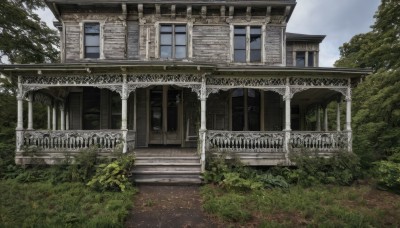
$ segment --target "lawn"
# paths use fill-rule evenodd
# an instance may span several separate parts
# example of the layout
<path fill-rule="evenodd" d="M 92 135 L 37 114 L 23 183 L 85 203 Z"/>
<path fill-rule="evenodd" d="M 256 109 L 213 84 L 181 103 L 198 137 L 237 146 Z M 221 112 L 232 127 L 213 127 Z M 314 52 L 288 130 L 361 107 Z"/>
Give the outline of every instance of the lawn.
<path fill-rule="evenodd" d="M 371 226 L 380 227 L 385 226 L 396 227 L 400 227 L 400 196 L 392 193 L 380 191 L 368 185 L 345 187 L 324 185 L 307 188 L 297 186 L 293 186 L 287 191 L 283 191 L 279 189 L 244 192 L 228 191 L 214 185 L 207 185 L 202 188 L 202 193 L 205 211 L 216 217 L 224 223 L 239 224 L 243 226 L 272 227 L 314 226 L 331 227 L 367 227 Z"/>
<path fill-rule="evenodd" d="M 133 204 L 132 198 L 136 190 L 128 190 L 124 192 L 105 192 L 101 193 L 92 190 L 81 183 L 66 183 L 54 185 L 46 182 L 28 183 L 19 183 L 14 180 L 2 180 L 0 184 L 0 227 L 123 227 L 124 220 Z"/>

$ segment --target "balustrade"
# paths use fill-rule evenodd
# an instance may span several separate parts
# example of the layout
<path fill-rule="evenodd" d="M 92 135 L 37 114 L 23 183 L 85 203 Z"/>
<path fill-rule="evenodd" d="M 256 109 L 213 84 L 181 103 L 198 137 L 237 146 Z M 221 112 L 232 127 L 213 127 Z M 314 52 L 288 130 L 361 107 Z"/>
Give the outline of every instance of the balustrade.
<path fill-rule="evenodd" d="M 111 151 L 116 147 L 123 142 L 123 133 L 119 130 L 97 130 L 93 131 L 77 130 L 70 130 L 66 131 L 25 131 L 23 137 L 23 147 L 29 147 L 34 146 L 42 150 L 54 151 L 55 150 L 72 151 L 76 151 L 94 146 L 98 147 L 101 151 Z M 129 138 L 133 139 L 131 142 L 134 141 L 134 132 L 129 132 Z"/>
<path fill-rule="evenodd" d="M 289 143 L 291 148 L 295 149 L 299 149 L 303 148 L 321 151 L 328 151 L 347 150 L 348 142 L 348 136 L 347 132 L 292 132 Z"/>
<path fill-rule="evenodd" d="M 222 131 L 207 131 L 207 149 L 216 149 L 221 151 L 240 152 L 283 152 L 283 146 L 284 142 L 285 134 L 284 132 L 244 132 Z"/>

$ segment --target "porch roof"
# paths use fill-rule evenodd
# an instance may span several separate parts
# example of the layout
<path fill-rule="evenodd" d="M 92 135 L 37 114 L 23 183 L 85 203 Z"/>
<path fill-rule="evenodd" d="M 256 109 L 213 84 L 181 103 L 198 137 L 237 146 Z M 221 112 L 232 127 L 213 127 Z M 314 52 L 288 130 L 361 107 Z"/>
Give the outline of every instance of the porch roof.
<path fill-rule="evenodd" d="M 246 75 L 256 76 L 277 77 L 302 77 L 306 76 L 315 77 L 331 77 L 360 78 L 371 74 L 373 70 L 367 69 L 339 68 L 315 67 L 290 67 L 274 66 L 252 65 L 237 65 L 233 66 L 228 64 L 214 64 L 194 62 L 179 62 L 153 61 L 149 62 L 139 61 L 119 61 L 117 62 L 103 61 L 101 62 L 70 63 L 36 64 L 6 64 L 0 65 L 0 73 L 10 77 L 20 74 L 33 74 L 58 73 L 62 72 L 66 74 L 72 72 L 101 73 L 106 72 L 125 73 L 144 72 L 153 72 L 168 71 L 181 72 L 186 71 L 209 72 L 216 76 L 221 75 L 235 75 L 247 77 Z"/>

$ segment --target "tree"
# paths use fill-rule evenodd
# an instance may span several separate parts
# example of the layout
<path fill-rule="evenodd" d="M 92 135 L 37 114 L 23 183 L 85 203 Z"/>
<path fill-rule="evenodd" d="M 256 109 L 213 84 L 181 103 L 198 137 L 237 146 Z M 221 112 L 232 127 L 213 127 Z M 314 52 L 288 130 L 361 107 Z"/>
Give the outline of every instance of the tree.
<path fill-rule="evenodd" d="M 8 61 L 12 63 L 34 63 L 57 62 L 59 54 L 58 48 L 59 44 L 59 39 L 57 31 L 51 29 L 43 22 L 41 22 L 39 17 L 34 11 L 40 8 L 44 8 L 46 4 L 41 0 L 0 0 L 0 64 L 4 56 L 8 57 Z"/>
<path fill-rule="evenodd" d="M 345 43 L 340 49 L 341 57 L 335 65 L 341 67 L 369 67 L 373 70 L 373 74 L 368 76 L 365 81 L 358 86 L 353 95 L 354 113 L 354 151 L 360 155 L 364 166 L 370 166 L 372 162 L 389 156 L 396 153 L 400 153 L 400 2 L 393 0 L 383 0 L 375 15 L 376 20 L 370 32 L 354 36 L 349 43 Z"/>

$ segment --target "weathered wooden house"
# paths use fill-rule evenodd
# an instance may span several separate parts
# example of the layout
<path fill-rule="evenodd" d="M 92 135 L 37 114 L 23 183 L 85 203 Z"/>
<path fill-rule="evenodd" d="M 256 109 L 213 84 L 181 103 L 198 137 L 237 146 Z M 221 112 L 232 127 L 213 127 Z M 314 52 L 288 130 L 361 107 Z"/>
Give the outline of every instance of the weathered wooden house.
<path fill-rule="evenodd" d="M 286 26 L 296 5 L 296 0 L 147 0 L 45 0 L 56 18 L 61 38 L 61 63 L 54 64 L 0 65 L 0 72 L 18 79 L 18 125 L 16 131 L 16 163 L 21 164 L 40 162 L 52 163 L 80 150 L 95 145 L 99 147 L 99 153 L 106 156 L 120 144 L 124 152 L 142 153 L 142 173 L 162 175 L 152 168 L 158 166 L 195 166 L 193 173 L 183 169 L 175 169 L 168 174 L 197 174 L 204 169 L 206 151 L 232 151 L 250 165 L 275 165 L 281 163 L 290 164 L 289 153 L 302 148 L 309 148 L 325 153 L 341 150 L 351 150 L 351 90 L 369 71 L 357 69 L 319 68 L 319 45 L 326 36 L 286 33 Z M 48 106 L 48 129 L 33 129 L 32 102 L 42 102 Z M 336 129 L 328 129 L 328 117 L 326 105 L 337 100 Z M 23 103 L 27 100 L 28 106 L 27 126 L 23 126 Z M 346 109 L 344 128 L 341 122 L 341 104 L 344 100 Z M 310 115 L 310 109 L 314 111 L 316 121 L 311 123 L 305 119 Z M 27 153 L 31 147 L 39 148 L 35 153 Z M 193 151 L 192 156 L 182 158 L 187 151 Z M 173 153 L 181 159 L 170 158 Z"/>

